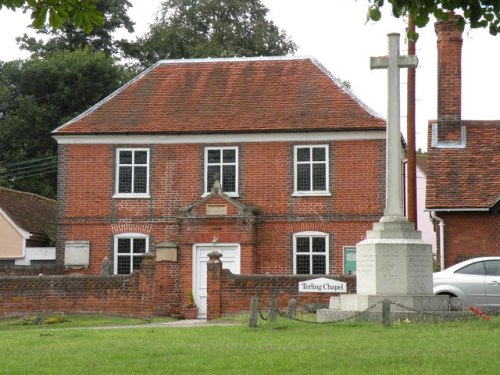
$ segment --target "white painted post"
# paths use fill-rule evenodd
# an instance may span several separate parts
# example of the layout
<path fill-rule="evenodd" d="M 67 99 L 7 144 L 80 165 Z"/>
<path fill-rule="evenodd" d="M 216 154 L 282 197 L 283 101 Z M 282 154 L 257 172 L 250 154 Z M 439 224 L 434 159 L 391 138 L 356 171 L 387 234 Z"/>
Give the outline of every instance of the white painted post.
<path fill-rule="evenodd" d="M 384 216 L 404 216 L 403 207 L 402 180 L 401 182 L 402 171 L 400 117 L 400 68 L 416 67 L 418 64 L 418 60 L 416 56 L 399 56 L 399 34 L 395 33 L 388 34 L 389 46 L 389 56 L 371 57 L 370 64 L 371 69 L 388 69 L 388 107 L 387 130 L 386 161 L 386 203 Z"/>

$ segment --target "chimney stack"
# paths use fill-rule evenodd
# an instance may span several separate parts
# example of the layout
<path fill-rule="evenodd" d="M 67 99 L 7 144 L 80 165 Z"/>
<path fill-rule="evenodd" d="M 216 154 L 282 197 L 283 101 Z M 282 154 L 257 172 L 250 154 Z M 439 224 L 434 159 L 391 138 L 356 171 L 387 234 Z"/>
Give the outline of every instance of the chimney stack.
<path fill-rule="evenodd" d="M 435 25 L 435 31 L 437 35 L 438 65 L 438 107 L 437 111 L 438 119 L 438 140 L 446 142 L 461 142 L 461 64 L 462 42 L 462 32 L 458 30 L 456 25 L 457 15 L 450 14 L 449 20 L 443 21 L 438 21 Z"/>

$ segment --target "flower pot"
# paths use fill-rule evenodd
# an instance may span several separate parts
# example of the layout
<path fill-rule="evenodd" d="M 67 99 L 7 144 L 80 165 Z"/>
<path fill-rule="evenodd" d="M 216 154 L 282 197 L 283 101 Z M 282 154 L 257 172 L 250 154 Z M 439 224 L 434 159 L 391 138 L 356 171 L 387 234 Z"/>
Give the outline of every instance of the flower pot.
<path fill-rule="evenodd" d="M 196 319 L 198 315 L 198 307 L 194 308 L 183 309 L 182 312 L 182 313 L 185 319 Z"/>

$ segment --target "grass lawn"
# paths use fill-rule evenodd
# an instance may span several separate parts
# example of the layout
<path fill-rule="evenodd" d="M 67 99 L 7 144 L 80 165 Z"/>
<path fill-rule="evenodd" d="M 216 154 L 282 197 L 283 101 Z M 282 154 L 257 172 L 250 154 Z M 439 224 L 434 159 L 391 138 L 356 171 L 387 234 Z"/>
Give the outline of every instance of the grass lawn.
<path fill-rule="evenodd" d="M 396 323 L 385 329 L 378 323 L 364 323 L 352 322 L 322 325 L 305 324 L 281 320 L 271 325 L 260 320 L 258 329 L 250 329 L 245 324 L 218 326 L 120 329 L 106 330 L 90 330 L 84 329 L 56 330 L 43 326 L 22 326 L 9 324 L 8 330 L 0 323 L 0 374 L 497 374 L 499 370 L 500 352 L 500 316 L 490 321 L 475 321 L 447 323 Z"/>

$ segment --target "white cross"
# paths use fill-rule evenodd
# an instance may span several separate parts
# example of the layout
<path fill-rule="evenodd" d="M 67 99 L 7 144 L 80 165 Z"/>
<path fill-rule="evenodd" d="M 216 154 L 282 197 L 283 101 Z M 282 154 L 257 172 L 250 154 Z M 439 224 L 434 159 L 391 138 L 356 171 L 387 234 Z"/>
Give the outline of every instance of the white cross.
<path fill-rule="evenodd" d="M 399 56 L 399 34 L 395 33 L 388 34 L 389 46 L 389 56 L 371 57 L 370 62 L 371 69 L 388 69 L 388 108 L 387 131 L 386 158 L 386 202 L 384 216 L 404 216 L 403 207 L 402 180 L 401 179 L 402 174 L 401 163 L 401 142 L 400 119 L 400 68 L 416 67 L 418 64 L 418 60 L 416 56 Z"/>

